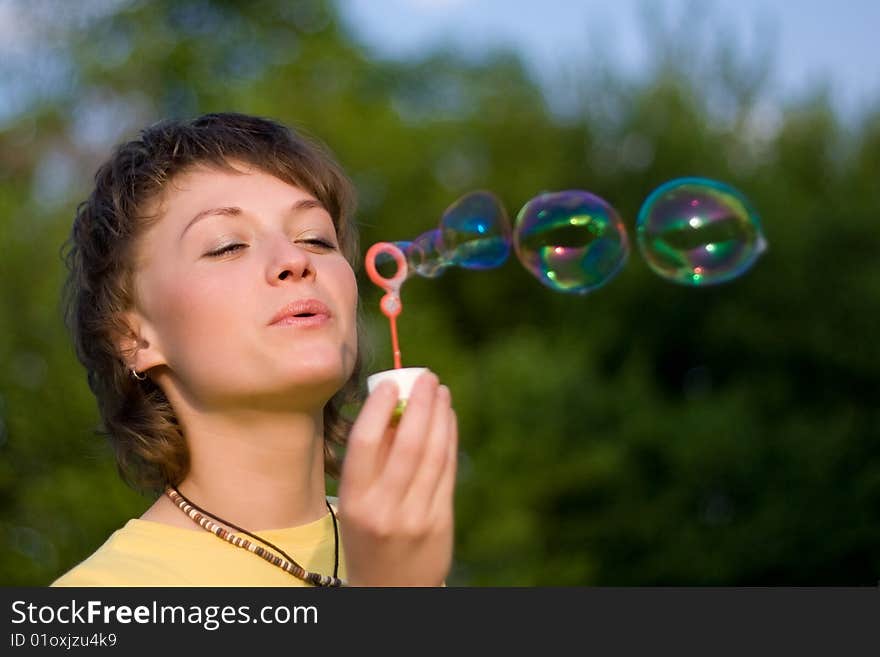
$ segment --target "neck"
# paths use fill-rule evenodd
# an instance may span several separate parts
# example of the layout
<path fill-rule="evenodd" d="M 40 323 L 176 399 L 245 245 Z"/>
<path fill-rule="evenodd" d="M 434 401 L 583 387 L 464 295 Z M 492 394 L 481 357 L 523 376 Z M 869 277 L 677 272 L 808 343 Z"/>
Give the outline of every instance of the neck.
<path fill-rule="evenodd" d="M 190 455 L 190 467 L 188 475 L 177 487 L 183 495 L 207 511 L 253 532 L 302 525 L 319 519 L 326 515 L 323 444 L 323 416 L 321 410 L 311 413 L 297 411 L 284 414 L 240 410 L 232 414 L 215 415 L 199 413 L 184 426 Z"/>

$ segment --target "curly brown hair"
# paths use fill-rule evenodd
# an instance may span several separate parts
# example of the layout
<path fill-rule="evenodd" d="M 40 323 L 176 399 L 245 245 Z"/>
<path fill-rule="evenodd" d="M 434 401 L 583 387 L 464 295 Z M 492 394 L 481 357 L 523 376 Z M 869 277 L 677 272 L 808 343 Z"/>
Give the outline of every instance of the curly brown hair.
<path fill-rule="evenodd" d="M 313 194 L 331 214 L 343 254 L 354 269 L 358 260 L 357 229 L 352 217 L 354 209 L 354 187 L 326 147 L 273 120 L 235 113 L 213 113 L 187 121 L 165 120 L 141 131 L 139 138 L 120 145 L 95 174 L 95 187 L 87 199 L 78 205 L 71 233 L 61 249 L 68 273 L 61 296 L 65 323 L 73 339 L 76 355 L 87 371 L 87 383 L 97 399 L 101 422 L 96 432 L 107 438 L 115 454 L 117 468 L 124 481 L 137 491 L 157 493 L 182 481 L 189 469 L 189 451 L 172 406 L 163 391 L 150 378 L 135 380 L 127 364 L 130 354 L 121 352 L 120 339 L 134 337 L 122 314 L 133 306 L 134 251 L 139 239 L 159 217 L 144 215 L 143 208 L 176 176 L 200 165 L 232 170 L 232 160 L 248 164 Z M 363 335 L 361 317 L 358 313 L 358 354 L 351 378 L 324 407 L 325 473 L 338 478 L 341 464 L 337 448 L 344 446 L 352 422 L 341 413 L 344 405 L 359 399 Z"/>

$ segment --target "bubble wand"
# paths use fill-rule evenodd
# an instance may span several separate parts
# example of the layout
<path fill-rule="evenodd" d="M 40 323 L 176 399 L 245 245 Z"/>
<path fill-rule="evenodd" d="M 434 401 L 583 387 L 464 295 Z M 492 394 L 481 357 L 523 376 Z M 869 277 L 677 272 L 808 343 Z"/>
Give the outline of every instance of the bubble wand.
<path fill-rule="evenodd" d="M 370 279 L 378 286 L 386 291 L 380 302 L 380 308 L 382 312 L 389 320 L 391 332 L 394 365 L 394 369 L 401 369 L 401 355 L 398 338 L 396 320 L 402 310 L 402 303 L 400 297 L 400 289 L 408 274 L 408 269 L 406 259 L 402 251 L 392 243 L 386 242 L 380 242 L 371 246 L 365 257 L 365 265 Z M 393 257 L 397 269 L 393 277 L 386 278 L 380 274 L 376 266 L 376 258 L 383 253 Z"/>
<path fill-rule="evenodd" d="M 365 266 L 371 281 L 384 290 L 385 294 L 380 301 L 380 308 L 383 314 L 388 317 L 391 331 L 392 347 L 394 362 L 394 369 L 376 373 L 367 378 L 367 385 L 370 392 L 382 381 L 386 379 L 394 380 L 398 387 L 399 399 L 391 422 L 396 424 L 403 412 L 413 384 L 420 374 L 427 370 L 423 367 L 402 367 L 396 320 L 402 311 L 402 303 L 399 290 L 409 274 L 406 256 L 400 248 L 390 242 L 380 242 L 371 246 L 365 257 Z M 386 278 L 376 268 L 376 259 L 382 254 L 391 256 L 396 264 L 396 272 L 392 277 Z"/>

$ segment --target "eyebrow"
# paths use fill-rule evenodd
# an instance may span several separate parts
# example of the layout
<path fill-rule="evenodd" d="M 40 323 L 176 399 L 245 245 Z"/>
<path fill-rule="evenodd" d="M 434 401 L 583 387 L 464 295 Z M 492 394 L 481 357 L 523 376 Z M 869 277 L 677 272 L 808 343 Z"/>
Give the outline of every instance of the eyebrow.
<path fill-rule="evenodd" d="M 210 208 L 199 212 L 192 218 L 180 234 L 180 240 L 192 225 L 203 219 L 212 216 L 238 216 L 244 213 L 241 207 L 233 206 Z M 318 208 L 327 210 L 321 202 L 314 199 L 302 199 L 291 205 L 291 211 L 295 213 L 304 210 Z"/>

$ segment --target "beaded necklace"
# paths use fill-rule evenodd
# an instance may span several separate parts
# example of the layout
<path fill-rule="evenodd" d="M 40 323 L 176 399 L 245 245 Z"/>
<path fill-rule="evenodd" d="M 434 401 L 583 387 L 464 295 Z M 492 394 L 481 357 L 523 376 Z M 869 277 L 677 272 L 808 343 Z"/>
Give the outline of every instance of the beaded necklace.
<path fill-rule="evenodd" d="M 337 520 L 329 501 L 325 500 L 333 521 L 335 546 L 334 551 L 334 566 L 333 577 L 307 571 L 281 549 L 270 542 L 254 534 L 199 507 L 188 499 L 174 486 L 169 485 L 164 492 L 185 514 L 202 527 L 233 545 L 247 550 L 296 577 L 318 587 L 338 587 L 347 585 L 345 581 L 337 577 L 338 571 L 339 543 Z M 285 559 L 233 533 L 213 522 L 206 516 L 210 516 L 223 523 L 277 550 Z"/>

